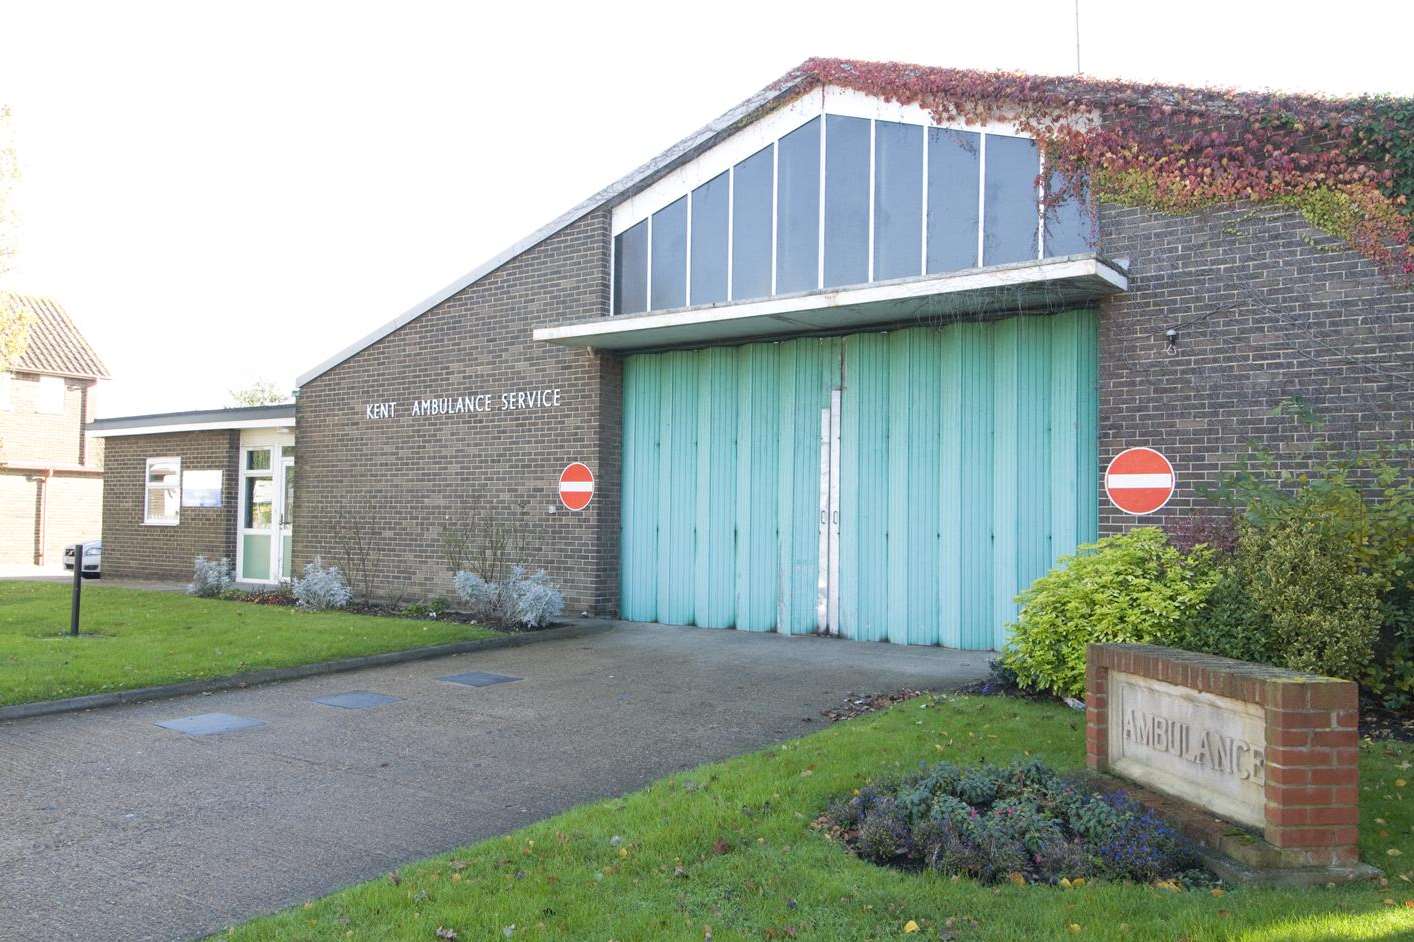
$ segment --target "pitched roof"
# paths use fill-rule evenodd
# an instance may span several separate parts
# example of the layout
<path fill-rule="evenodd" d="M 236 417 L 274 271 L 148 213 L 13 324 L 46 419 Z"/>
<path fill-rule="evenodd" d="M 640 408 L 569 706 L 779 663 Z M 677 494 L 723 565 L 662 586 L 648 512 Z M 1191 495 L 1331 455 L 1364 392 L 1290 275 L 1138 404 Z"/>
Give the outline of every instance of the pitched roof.
<path fill-rule="evenodd" d="M 110 377 L 106 367 L 63 308 L 51 298 L 0 292 L 0 304 L 28 311 L 33 317 L 26 346 L 12 369 L 17 372 L 29 372 L 88 378 L 105 379 Z"/>
<path fill-rule="evenodd" d="M 797 70 L 793 70 L 641 166 L 417 304 L 394 319 L 297 378 L 296 385 L 302 386 L 365 349 L 530 249 L 541 243 L 598 209 L 617 202 L 656 180 L 671 169 L 699 155 L 741 127 L 790 98 L 811 81 L 811 77 Z"/>

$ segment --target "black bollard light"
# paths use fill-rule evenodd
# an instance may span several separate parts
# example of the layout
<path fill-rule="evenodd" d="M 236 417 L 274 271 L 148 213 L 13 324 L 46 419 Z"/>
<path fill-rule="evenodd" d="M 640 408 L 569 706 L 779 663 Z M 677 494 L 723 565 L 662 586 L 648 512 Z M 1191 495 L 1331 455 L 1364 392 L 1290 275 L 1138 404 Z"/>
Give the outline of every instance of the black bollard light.
<path fill-rule="evenodd" d="M 80 606 L 82 579 L 83 552 L 84 548 L 83 544 L 74 545 L 74 569 L 72 595 L 70 635 L 77 637 L 79 633 Z"/>

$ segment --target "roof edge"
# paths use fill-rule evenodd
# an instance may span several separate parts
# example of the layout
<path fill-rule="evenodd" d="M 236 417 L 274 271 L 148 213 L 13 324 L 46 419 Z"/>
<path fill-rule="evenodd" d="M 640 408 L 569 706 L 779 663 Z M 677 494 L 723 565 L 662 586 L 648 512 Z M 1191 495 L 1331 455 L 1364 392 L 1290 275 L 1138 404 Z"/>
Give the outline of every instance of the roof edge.
<path fill-rule="evenodd" d="M 86 427 L 86 433 L 100 437 L 182 431 L 273 427 L 292 427 L 295 423 L 295 403 L 272 405 L 175 412 L 105 418 L 92 421 Z"/>
<path fill-rule="evenodd" d="M 702 151 L 745 121 L 806 85 L 814 83 L 813 77 L 794 71 L 772 83 L 661 153 L 454 281 L 430 295 L 392 320 L 297 377 L 296 386 L 301 387 L 376 343 L 477 281 L 591 213 Z"/>

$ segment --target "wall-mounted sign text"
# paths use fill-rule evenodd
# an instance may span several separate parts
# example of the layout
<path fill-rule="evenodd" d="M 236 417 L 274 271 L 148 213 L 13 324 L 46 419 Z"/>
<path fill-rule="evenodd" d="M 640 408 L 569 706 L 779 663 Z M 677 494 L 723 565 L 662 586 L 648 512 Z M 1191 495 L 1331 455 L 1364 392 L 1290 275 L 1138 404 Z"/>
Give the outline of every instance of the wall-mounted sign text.
<path fill-rule="evenodd" d="M 389 400 L 365 403 L 365 418 L 372 420 L 383 420 L 410 417 L 440 416 L 557 408 L 561 405 L 561 389 L 556 387 L 510 390 L 494 393 L 432 397 L 407 400 Z"/>

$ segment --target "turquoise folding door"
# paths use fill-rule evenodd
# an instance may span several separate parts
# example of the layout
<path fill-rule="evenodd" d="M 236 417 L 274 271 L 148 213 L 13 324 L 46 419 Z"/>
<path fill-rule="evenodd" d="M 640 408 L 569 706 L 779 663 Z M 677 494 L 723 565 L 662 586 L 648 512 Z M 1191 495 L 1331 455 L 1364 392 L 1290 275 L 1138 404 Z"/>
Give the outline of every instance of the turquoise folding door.
<path fill-rule="evenodd" d="M 629 620 L 788 633 L 832 632 L 849 638 L 979 649 L 1000 648 L 1016 612 L 1015 597 L 1060 556 L 1095 538 L 1097 519 L 1096 409 L 1097 341 L 1094 313 L 1079 311 L 850 335 L 630 356 L 625 363 L 621 612 Z"/>

